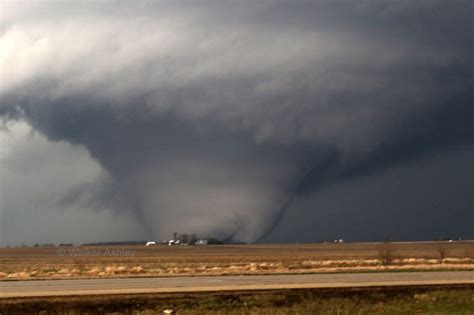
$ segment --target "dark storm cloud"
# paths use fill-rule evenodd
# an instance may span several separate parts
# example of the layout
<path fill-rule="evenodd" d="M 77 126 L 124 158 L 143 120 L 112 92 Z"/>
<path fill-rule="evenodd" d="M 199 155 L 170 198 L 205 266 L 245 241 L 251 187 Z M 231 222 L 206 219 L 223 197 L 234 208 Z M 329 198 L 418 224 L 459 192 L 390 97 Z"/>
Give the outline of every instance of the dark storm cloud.
<path fill-rule="evenodd" d="M 474 151 L 472 146 L 458 146 L 436 151 L 402 163 L 398 163 L 389 168 L 371 175 L 346 178 L 324 187 L 315 192 L 308 192 L 293 203 L 286 212 L 279 225 L 265 241 L 285 242 L 290 234 L 293 241 L 309 242 L 342 238 L 347 241 L 368 241 L 388 239 L 409 241 L 418 240 L 434 240 L 440 238 L 456 238 L 470 239 L 474 238 L 472 188 L 474 184 L 474 178 L 468 170 L 472 168 Z"/>
<path fill-rule="evenodd" d="M 164 237 L 177 230 L 211 234 L 243 240 L 253 240 L 267 235 L 299 198 L 310 195 L 347 179 L 370 176 L 433 151 L 473 142 L 472 117 L 472 42 L 471 25 L 472 1 L 372 2 L 300 1 L 296 3 L 284 1 L 246 2 L 172 2 L 129 2 L 7 4 L 1 29 L 0 58 L 3 64 L 0 109 L 3 119 L 23 119 L 51 140 L 83 145 L 110 175 L 108 184 L 80 186 L 61 198 L 63 203 L 73 203 L 86 193 L 91 203 L 106 204 L 118 212 L 133 209 L 145 229 L 157 237 Z"/>

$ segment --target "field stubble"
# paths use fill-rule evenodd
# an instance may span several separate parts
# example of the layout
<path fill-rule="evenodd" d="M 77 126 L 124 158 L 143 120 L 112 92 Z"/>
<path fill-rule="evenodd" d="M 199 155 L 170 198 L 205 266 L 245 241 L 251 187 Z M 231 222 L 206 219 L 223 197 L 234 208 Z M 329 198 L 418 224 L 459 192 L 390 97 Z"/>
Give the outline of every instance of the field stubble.
<path fill-rule="evenodd" d="M 474 270 L 474 241 L 457 242 L 393 243 L 295 244 L 263 245 L 190 246 L 174 247 L 163 246 L 91 247 L 46 247 L 24 248 L 0 248 L 0 280 L 16 280 L 52 278 L 83 278 L 200 275 L 225 275 L 291 273 L 346 272 L 414 270 Z"/>

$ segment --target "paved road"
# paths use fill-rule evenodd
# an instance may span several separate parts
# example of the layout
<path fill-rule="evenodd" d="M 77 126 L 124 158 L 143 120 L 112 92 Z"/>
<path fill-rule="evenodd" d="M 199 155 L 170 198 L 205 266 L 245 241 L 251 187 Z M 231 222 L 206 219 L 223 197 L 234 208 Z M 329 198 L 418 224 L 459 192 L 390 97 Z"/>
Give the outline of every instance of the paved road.
<path fill-rule="evenodd" d="M 58 280 L 10 281 L 0 281 L 0 298 L 11 297 L 54 296 L 103 294 L 155 293 L 174 292 L 197 292 L 231 290 L 253 290 L 303 288 L 363 287 L 370 286 L 419 285 L 452 284 L 474 284 L 474 271 L 460 271 L 456 272 L 409 272 L 375 273 L 329 274 L 283 275 L 229 276 L 195 277 L 130 278 L 100 279 Z"/>

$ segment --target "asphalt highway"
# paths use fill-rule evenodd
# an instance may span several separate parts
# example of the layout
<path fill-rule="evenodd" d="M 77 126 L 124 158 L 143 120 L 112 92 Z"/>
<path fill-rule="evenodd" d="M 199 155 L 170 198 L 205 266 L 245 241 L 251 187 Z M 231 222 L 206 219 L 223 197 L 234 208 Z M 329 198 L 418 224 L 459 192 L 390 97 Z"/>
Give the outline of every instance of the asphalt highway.
<path fill-rule="evenodd" d="M 331 288 L 381 286 L 424 285 L 474 284 L 474 271 L 449 271 L 445 272 L 406 272 L 370 273 L 320 274 L 262 275 L 228 276 L 171 277 L 145 278 L 119 278 L 97 279 L 55 280 L 5 281 L 0 281 L 0 298 L 23 297 L 90 295 L 121 294 L 154 293 L 187 292 L 225 291 L 304 288 Z"/>

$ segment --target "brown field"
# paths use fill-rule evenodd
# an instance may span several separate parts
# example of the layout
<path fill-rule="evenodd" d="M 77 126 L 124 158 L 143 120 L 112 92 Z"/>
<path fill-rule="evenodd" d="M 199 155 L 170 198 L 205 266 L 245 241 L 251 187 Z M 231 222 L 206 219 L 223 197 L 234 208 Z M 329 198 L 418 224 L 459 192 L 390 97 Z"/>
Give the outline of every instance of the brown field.
<path fill-rule="evenodd" d="M 0 280 L 6 280 L 56 278 L 84 278 L 200 275 L 294 273 L 341 272 L 415 270 L 474 270 L 474 241 L 458 241 L 456 242 L 391 243 L 298 244 L 252 245 L 176 246 L 170 247 L 162 245 L 151 246 L 57 247 L 13 248 L 0 248 Z"/>

